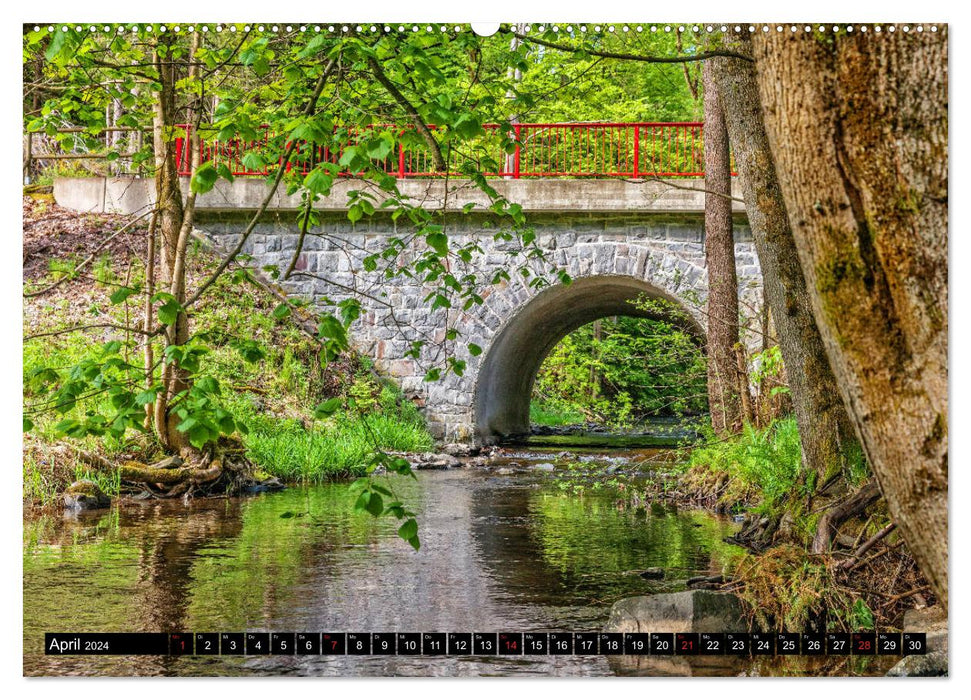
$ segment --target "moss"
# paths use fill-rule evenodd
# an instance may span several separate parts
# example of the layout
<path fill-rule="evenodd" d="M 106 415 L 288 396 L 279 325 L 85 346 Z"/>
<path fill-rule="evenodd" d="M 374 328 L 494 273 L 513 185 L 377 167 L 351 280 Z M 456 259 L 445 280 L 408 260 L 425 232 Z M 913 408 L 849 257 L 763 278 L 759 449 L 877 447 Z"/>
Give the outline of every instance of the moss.
<path fill-rule="evenodd" d="M 946 416 L 941 413 L 937 413 L 931 428 L 922 445 L 921 452 L 925 457 L 932 457 L 937 450 L 937 448 L 946 437 L 948 428 Z"/>
<path fill-rule="evenodd" d="M 899 195 L 894 202 L 896 210 L 903 214 L 918 214 L 923 205 L 923 196 L 918 190 L 912 189 L 905 189 Z"/>
<path fill-rule="evenodd" d="M 818 264 L 816 268 L 816 287 L 825 300 L 838 292 L 847 281 L 861 281 L 865 274 L 865 269 L 858 257 L 854 255 L 850 256 L 837 252 L 832 254 Z"/>

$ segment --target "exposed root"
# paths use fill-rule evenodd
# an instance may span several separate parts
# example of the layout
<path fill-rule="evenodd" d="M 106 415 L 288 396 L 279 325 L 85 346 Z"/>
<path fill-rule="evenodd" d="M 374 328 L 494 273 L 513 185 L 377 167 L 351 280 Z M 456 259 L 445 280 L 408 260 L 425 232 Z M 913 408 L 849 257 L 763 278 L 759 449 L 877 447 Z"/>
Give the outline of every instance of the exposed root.
<path fill-rule="evenodd" d="M 98 455 L 77 450 L 80 459 L 101 470 L 118 470 L 123 489 L 140 493 L 147 493 L 157 498 L 165 498 L 225 495 L 234 495 L 254 489 L 262 484 L 256 477 L 253 465 L 246 457 L 244 448 L 236 442 L 225 439 L 203 451 L 193 451 L 186 453 L 186 466 L 175 466 L 171 461 L 151 465 L 140 462 L 130 461 L 117 465 Z"/>
<path fill-rule="evenodd" d="M 856 492 L 827 509 L 818 522 L 816 533 L 811 549 L 813 554 L 821 554 L 829 550 L 835 536 L 840 525 L 850 519 L 865 512 L 867 508 L 880 498 L 880 491 L 875 479 L 871 479 Z"/>

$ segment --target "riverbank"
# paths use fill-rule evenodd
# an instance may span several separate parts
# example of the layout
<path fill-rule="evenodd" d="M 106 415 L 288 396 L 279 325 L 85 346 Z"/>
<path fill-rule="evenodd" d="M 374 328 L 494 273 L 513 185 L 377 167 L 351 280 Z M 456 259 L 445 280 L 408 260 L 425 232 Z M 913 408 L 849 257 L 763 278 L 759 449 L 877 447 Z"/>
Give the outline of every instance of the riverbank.
<path fill-rule="evenodd" d="M 220 388 L 223 402 L 237 424 L 246 426 L 239 436 L 250 460 L 258 466 L 259 474 L 293 483 L 315 483 L 363 475 L 375 450 L 426 452 L 433 444 L 419 412 L 394 386 L 377 376 L 366 359 L 347 354 L 326 365 L 320 362 L 319 345 L 290 314 L 279 314 L 279 298 L 254 280 L 233 284 L 224 276 L 193 311 L 193 327 L 210 341 L 207 371 Z M 109 435 L 65 440 L 55 429 L 60 421 L 101 407 L 111 399 L 101 395 L 82 400 L 69 413 L 29 411 L 46 401 L 36 390 L 43 367 L 68 368 L 99 352 L 99 344 L 112 341 L 119 332 L 110 326 L 95 331 L 78 328 L 90 323 L 92 309 L 108 324 L 132 326 L 141 322 L 141 310 L 126 303 L 113 304 L 110 296 L 122 286 L 136 287 L 145 275 L 140 254 L 144 248 L 145 228 L 118 233 L 128 219 L 109 215 L 81 215 L 58 208 L 48 196 L 24 196 L 24 285 L 28 293 L 51 287 L 46 293 L 24 297 L 23 379 L 31 429 L 24 434 L 23 469 L 23 503 L 29 509 L 60 509 L 62 492 L 75 480 L 91 479 L 109 496 L 117 495 L 121 485 L 116 470 L 102 470 L 78 458 L 75 447 L 119 463 L 132 460 L 149 464 L 162 457 L 151 435 L 132 433 L 122 440 Z M 189 285 L 197 284 L 215 269 L 218 259 L 196 242 L 190 247 Z M 325 418 L 315 417 L 315 406 L 335 398 L 339 407 Z M 245 352 L 258 360 L 247 362 Z"/>

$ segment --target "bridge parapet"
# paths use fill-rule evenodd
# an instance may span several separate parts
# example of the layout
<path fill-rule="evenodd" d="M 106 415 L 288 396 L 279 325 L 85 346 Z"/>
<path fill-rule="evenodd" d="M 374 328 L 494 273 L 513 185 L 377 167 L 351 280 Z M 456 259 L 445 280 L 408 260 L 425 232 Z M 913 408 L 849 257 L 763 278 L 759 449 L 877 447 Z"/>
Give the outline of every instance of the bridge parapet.
<path fill-rule="evenodd" d="M 510 202 L 519 203 L 526 212 L 635 212 L 700 214 L 704 211 L 704 195 L 701 182 L 682 180 L 604 180 L 534 179 L 530 180 L 492 180 L 489 184 Z M 154 179 L 125 176 L 104 178 L 56 178 L 54 185 L 55 200 L 63 206 L 84 212 L 132 214 L 151 206 L 155 198 Z M 427 209 L 446 209 L 458 212 L 469 202 L 485 209 L 490 203 L 488 197 L 468 180 L 399 180 L 397 184 L 402 194 Z M 212 190 L 197 197 L 197 209 L 202 212 L 255 211 L 260 207 L 271 186 L 265 179 L 238 178 L 231 182 L 221 180 Z M 347 211 L 348 191 L 366 188 L 360 180 L 337 180 L 329 195 L 320 197 L 315 207 L 320 211 Z M 301 202 L 299 194 L 288 195 L 282 186 L 270 201 L 268 211 L 286 212 L 299 210 Z M 736 199 L 732 207 L 737 214 L 744 213 L 738 182 L 733 180 Z M 181 190 L 189 192 L 187 177 Z"/>

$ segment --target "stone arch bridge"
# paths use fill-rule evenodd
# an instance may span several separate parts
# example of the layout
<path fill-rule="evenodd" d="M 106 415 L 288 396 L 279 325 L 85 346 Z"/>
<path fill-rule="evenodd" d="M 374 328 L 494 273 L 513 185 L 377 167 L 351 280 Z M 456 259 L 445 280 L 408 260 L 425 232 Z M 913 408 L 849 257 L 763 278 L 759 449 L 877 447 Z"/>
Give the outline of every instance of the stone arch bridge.
<path fill-rule="evenodd" d="M 517 254 L 518 243 L 498 239 L 485 214 L 461 212 L 465 203 L 487 204 L 483 194 L 467 183 L 417 179 L 399 181 L 400 190 L 428 207 L 440 209 L 447 203 L 446 225 L 452 247 L 474 241 L 481 249 L 468 268 L 488 282 L 499 269 L 510 272 L 510 280 L 483 287 L 484 303 L 467 310 L 430 310 L 429 288 L 406 276 L 391 277 L 364 271 L 363 258 L 383 250 L 392 236 L 407 240 L 407 227 L 381 212 L 351 224 L 346 215 L 347 191 L 361 185 L 341 180 L 318 205 L 320 224 L 309 231 L 294 274 L 282 286 L 287 293 L 320 303 L 357 295 L 364 313 L 352 329 L 354 346 L 372 358 L 378 371 L 397 381 L 407 395 L 422 405 L 433 435 L 449 441 L 490 442 L 529 431 L 529 399 L 534 378 L 546 354 L 569 332 L 600 317 L 621 315 L 670 317 L 703 339 L 706 325 L 707 274 L 704 263 L 703 195 L 698 181 L 542 180 L 497 180 L 492 183 L 507 200 L 521 204 L 548 262 L 567 271 L 574 283 L 557 285 L 546 264 Z M 197 200 L 196 229 L 220 248 L 231 249 L 268 192 L 264 180 L 237 178 L 233 183 L 223 182 Z M 63 206 L 80 211 L 132 213 L 152 204 L 153 180 L 127 177 L 57 180 L 54 198 Z M 273 265 L 285 271 L 297 247 L 299 198 L 278 192 L 244 247 L 257 267 Z M 742 207 L 735 203 L 736 258 L 742 315 L 756 319 L 762 303 L 762 276 Z M 449 372 L 437 381 L 425 382 L 427 368 L 441 365 L 449 354 L 468 363 L 462 377 Z M 537 290 L 516 272 L 521 264 L 555 283 Z M 456 328 L 460 337 L 453 342 L 445 342 L 445 327 Z M 417 358 L 406 356 L 415 341 L 425 340 Z M 638 299 L 663 300 L 675 304 L 637 304 Z M 483 352 L 471 357 L 466 344 L 477 344 Z M 409 244 L 401 255 L 414 255 L 418 248 Z M 752 336 L 745 341 L 754 348 L 761 340 Z"/>

